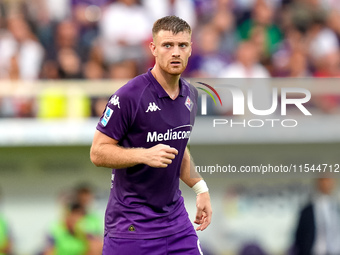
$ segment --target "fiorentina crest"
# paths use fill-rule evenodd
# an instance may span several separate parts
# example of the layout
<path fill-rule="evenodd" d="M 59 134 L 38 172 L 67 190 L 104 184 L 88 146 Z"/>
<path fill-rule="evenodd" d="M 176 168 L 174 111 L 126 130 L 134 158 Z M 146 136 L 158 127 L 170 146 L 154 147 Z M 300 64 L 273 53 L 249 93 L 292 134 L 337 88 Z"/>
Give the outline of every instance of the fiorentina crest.
<path fill-rule="evenodd" d="M 188 110 L 191 112 L 193 105 L 193 103 L 189 96 L 188 95 L 185 102 L 185 106 L 189 109 Z"/>

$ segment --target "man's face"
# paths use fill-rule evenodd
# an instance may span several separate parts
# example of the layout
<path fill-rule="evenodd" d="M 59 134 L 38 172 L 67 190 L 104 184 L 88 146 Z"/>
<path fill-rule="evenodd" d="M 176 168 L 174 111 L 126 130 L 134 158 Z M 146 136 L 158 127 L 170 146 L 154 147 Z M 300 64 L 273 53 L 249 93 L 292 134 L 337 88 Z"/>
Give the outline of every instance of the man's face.
<path fill-rule="evenodd" d="M 329 195 L 334 191 L 335 185 L 335 180 L 331 178 L 319 178 L 317 183 L 319 191 L 324 194 Z"/>
<path fill-rule="evenodd" d="M 192 50 L 191 45 L 192 45 L 191 38 L 191 34 L 188 32 L 180 32 L 175 35 L 170 31 L 161 30 L 154 38 L 154 41 L 150 43 L 150 48 L 152 53 L 155 57 L 157 65 L 164 71 L 170 74 L 175 75 L 180 75 L 184 71 L 186 67 Z"/>

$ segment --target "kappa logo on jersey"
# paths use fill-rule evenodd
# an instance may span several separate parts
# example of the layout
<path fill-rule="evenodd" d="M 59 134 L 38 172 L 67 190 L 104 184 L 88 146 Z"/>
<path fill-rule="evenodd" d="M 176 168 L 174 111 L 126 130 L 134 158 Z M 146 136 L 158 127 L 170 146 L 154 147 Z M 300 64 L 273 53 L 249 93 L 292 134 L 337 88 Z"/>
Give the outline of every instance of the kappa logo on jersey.
<path fill-rule="evenodd" d="M 193 103 L 191 99 L 190 99 L 188 95 L 185 102 L 185 105 L 188 109 L 190 111 L 190 113 L 193 107 Z"/>
<path fill-rule="evenodd" d="M 119 110 L 120 109 L 120 105 L 119 98 L 117 95 L 115 95 L 111 98 L 110 103 L 114 105 L 114 106 L 118 105 Z"/>
<path fill-rule="evenodd" d="M 150 111 L 153 112 L 158 110 L 162 110 L 154 103 L 156 102 L 150 102 L 147 110 L 145 111 L 148 112 Z"/>
<path fill-rule="evenodd" d="M 106 108 L 105 112 L 101 121 L 101 124 L 105 127 L 110 119 L 112 115 L 113 111 L 111 108 L 107 107 Z"/>

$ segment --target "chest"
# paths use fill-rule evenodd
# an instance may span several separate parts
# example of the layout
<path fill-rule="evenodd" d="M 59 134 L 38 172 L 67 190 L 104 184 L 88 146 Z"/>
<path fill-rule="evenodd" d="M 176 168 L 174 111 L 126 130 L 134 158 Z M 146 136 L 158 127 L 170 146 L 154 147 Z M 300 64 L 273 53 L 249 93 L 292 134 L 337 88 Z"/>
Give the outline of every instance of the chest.
<path fill-rule="evenodd" d="M 180 96 L 173 100 L 167 97 L 159 98 L 157 95 L 142 101 L 139 105 L 132 128 L 134 134 L 147 143 L 155 143 L 171 141 L 186 140 L 188 139 L 194 123 L 197 106 L 193 99 L 188 96 Z"/>

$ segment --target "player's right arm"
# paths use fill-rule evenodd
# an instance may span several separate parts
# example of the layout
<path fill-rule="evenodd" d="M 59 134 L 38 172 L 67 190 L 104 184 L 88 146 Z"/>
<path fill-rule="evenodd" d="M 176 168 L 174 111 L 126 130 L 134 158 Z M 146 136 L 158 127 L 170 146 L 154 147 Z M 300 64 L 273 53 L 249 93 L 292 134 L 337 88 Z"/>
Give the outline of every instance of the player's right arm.
<path fill-rule="evenodd" d="M 108 136 L 97 130 L 96 130 L 92 144 L 90 152 L 90 157 L 93 164 L 99 167 L 104 167 L 117 169 L 131 167 L 140 164 L 145 164 L 151 167 L 160 168 L 164 168 L 171 164 L 173 160 L 178 153 L 176 149 L 164 144 L 159 144 L 147 149 L 143 148 L 127 148 L 121 147 L 118 143 L 118 141 Z"/>

